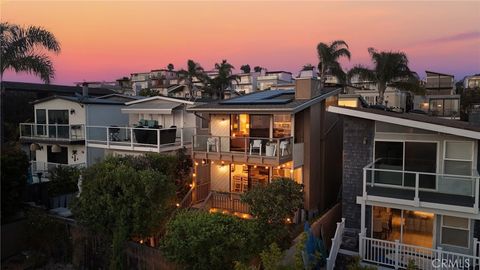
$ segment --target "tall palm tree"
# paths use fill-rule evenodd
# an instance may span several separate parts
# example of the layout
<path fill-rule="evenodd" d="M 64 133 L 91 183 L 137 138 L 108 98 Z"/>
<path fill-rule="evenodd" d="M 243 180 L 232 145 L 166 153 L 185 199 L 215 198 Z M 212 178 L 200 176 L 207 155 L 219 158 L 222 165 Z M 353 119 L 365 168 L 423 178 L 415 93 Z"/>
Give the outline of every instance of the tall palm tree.
<path fill-rule="evenodd" d="M 45 52 L 52 52 L 58 54 L 60 51 L 60 44 L 54 35 L 50 32 L 41 27 L 33 26 L 23 27 L 3 21 L 0 25 L 0 63 L 0 81 L 5 71 L 10 69 L 16 72 L 25 72 L 33 74 L 41 78 L 45 83 L 49 83 L 54 78 L 55 72 L 51 58 Z"/>
<path fill-rule="evenodd" d="M 228 61 L 223 59 L 221 63 L 216 63 L 214 68 L 218 71 L 218 75 L 212 79 L 208 78 L 209 89 L 211 93 L 215 96 L 219 97 L 221 100 L 225 99 L 225 92 L 227 89 L 232 87 L 232 81 L 239 81 L 239 76 L 232 74 L 233 72 L 234 66 L 227 62 Z"/>
<path fill-rule="evenodd" d="M 186 70 L 182 69 L 178 71 L 180 81 L 183 81 L 184 83 L 188 88 L 191 100 L 195 99 L 197 93 L 200 89 L 199 88 L 195 83 L 198 81 L 204 81 L 206 76 L 203 67 L 198 63 L 192 60 L 188 60 L 187 63 L 187 68 Z"/>
<path fill-rule="evenodd" d="M 240 70 L 244 71 L 242 72 L 245 73 L 250 73 L 251 69 L 250 65 L 248 64 L 244 64 L 246 65 L 242 65 L 240 68 Z"/>
<path fill-rule="evenodd" d="M 375 68 L 371 69 L 361 65 L 358 65 L 352 68 L 348 73 L 349 81 L 353 76 L 357 76 L 361 80 L 367 80 L 376 83 L 378 88 L 379 96 L 377 103 L 383 105 L 385 91 L 388 85 L 416 93 L 423 93 L 424 89 L 420 85 L 418 79 L 408 66 L 408 58 L 406 54 L 402 52 L 383 51 L 379 52 L 373 48 L 369 48 L 368 51 Z"/>
<path fill-rule="evenodd" d="M 342 40 L 336 40 L 328 44 L 320 42 L 317 46 L 317 52 L 319 60 L 318 68 L 320 76 L 320 86 L 321 90 L 324 87 L 326 79 L 326 75 L 330 74 L 334 76 L 343 84 L 346 80 L 346 76 L 338 60 L 342 57 L 346 57 L 350 61 L 351 54 L 348 48 L 348 44 Z"/>

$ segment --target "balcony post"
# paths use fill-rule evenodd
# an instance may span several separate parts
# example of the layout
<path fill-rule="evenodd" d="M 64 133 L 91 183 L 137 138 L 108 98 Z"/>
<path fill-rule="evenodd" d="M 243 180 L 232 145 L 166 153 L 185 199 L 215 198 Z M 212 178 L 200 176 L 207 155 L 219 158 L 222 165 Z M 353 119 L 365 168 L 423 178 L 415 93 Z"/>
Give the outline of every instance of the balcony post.
<path fill-rule="evenodd" d="M 55 139 L 58 139 L 58 123 L 55 123 L 55 127 L 56 129 L 55 130 L 56 134 Z"/>
<path fill-rule="evenodd" d="M 400 256 L 400 244 L 398 239 L 396 240 L 395 241 L 395 254 L 394 252 L 395 258 L 395 264 L 394 268 L 397 269 L 399 269 L 400 262 L 399 264 Z"/>
<path fill-rule="evenodd" d="M 184 128 L 181 128 L 180 131 L 180 141 L 181 139 L 180 146 L 183 147 L 184 145 Z"/>
<path fill-rule="evenodd" d="M 248 147 L 250 147 L 247 141 L 247 137 L 244 137 L 244 143 L 245 147 L 244 148 L 244 153 L 246 157 L 248 151 L 247 150 Z"/>
<path fill-rule="evenodd" d="M 478 256 L 480 252 L 479 253 L 478 247 L 479 249 L 480 244 L 477 238 L 473 238 L 473 256 L 476 257 Z M 473 269 L 475 269 L 475 268 L 480 261 L 479 261 L 480 259 L 474 259 L 473 265 Z"/>
<path fill-rule="evenodd" d="M 414 201 L 417 207 L 418 207 L 420 203 L 419 196 L 419 173 L 417 173 L 419 172 L 415 173 L 415 194 Z"/>
<path fill-rule="evenodd" d="M 437 253 L 436 251 L 437 255 L 436 253 L 437 261 L 438 259 L 441 264 L 443 261 L 443 248 L 441 247 L 437 247 Z"/>
<path fill-rule="evenodd" d="M 110 136 L 109 127 L 106 127 L 106 131 L 107 145 L 108 147 L 110 144 Z"/>
<path fill-rule="evenodd" d="M 223 152 L 221 151 L 222 147 L 221 142 L 221 137 L 219 136 L 217 136 L 218 140 L 218 149 L 216 149 L 217 154 L 218 153 Z"/>
<path fill-rule="evenodd" d="M 68 130 L 69 138 L 70 142 L 72 138 L 72 132 L 71 125 L 68 125 Z"/>
<path fill-rule="evenodd" d="M 160 129 L 157 129 L 157 149 L 159 153 L 160 151 Z"/>
<path fill-rule="evenodd" d="M 480 177 L 476 177 L 475 180 L 475 202 L 474 209 L 477 214 L 479 211 L 479 197 L 480 195 L 479 184 L 480 180 L 479 182 Z"/>
<path fill-rule="evenodd" d="M 366 190 L 367 180 L 366 182 L 367 174 L 367 169 L 365 168 L 363 168 L 363 198 L 366 199 L 367 194 Z"/>
<path fill-rule="evenodd" d="M 134 129 L 130 128 L 130 142 L 131 146 L 130 144 L 132 151 L 134 147 L 133 146 L 133 130 Z"/>

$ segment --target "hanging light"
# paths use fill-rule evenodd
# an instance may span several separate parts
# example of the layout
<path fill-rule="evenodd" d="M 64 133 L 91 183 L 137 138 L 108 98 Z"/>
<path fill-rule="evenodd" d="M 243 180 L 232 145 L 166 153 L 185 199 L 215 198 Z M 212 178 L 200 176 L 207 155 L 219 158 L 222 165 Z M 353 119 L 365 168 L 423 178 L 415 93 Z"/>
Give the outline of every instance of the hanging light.
<path fill-rule="evenodd" d="M 61 148 L 58 144 L 54 144 L 56 145 L 53 145 L 51 149 L 52 153 L 59 153 L 61 152 Z"/>
<path fill-rule="evenodd" d="M 36 143 L 32 143 L 30 146 L 30 150 L 31 152 L 35 152 L 35 151 L 43 149 L 43 147 Z"/>

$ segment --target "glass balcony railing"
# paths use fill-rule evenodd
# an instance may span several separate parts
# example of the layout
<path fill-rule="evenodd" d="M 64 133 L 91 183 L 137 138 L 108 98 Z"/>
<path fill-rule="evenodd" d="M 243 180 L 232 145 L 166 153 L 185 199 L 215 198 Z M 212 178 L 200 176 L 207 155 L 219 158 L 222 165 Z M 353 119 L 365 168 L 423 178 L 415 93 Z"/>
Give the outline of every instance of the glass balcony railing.
<path fill-rule="evenodd" d="M 225 136 L 199 135 L 193 135 L 193 151 L 219 153 L 230 153 L 235 154 L 242 153 L 246 155 L 255 156 L 287 158 L 292 156 L 293 142 L 293 137 L 273 138 L 245 137 Z"/>
<path fill-rule="evenodd" d="M 65 124 L 47 124 L 25 123 L 20 123 L 20 138 L 27 139 L 35 139 L 58 140 L 65 140 L 69 141 L 78 140 L 84 140 L 84 125 L 78 124 L 71 125 Z"/>

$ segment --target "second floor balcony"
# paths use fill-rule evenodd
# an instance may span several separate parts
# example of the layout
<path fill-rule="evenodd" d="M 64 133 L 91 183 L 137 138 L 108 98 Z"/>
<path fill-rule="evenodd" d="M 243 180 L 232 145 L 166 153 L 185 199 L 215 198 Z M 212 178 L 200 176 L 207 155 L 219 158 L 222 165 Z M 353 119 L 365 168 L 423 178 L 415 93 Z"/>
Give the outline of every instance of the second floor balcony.
<path fill-rule="evenodd" d="M 142 152 L 165 152 L 177 150 L 184 147 L 189 147 L 192 141 L 192 137 L 196 129 L 192 127 L 184 128 L 178 128 L 173 126 L 169 128 L 145 128 L 131 127 L 109 126 L 86 126 L 86 142 L 88 147 L 118 150 L 122 150 Z"/>
<path fill-rule="evenodd" d="M 80 124 L 48 124 L 26 123 L 20 123 L 20 139 L 24 141 L 63 141 L 68 142 L 77 141 L 81 141 L 85 140 L 85 132 L 84 125 Z"/>
<path fill-rule="evenodd" d="M 377 160 L 364 167 L 363 172 L 363 197 L 368 201 L 374 201 L 399 204 L 432 209 L 438 209 L 468 213 L 479 214 L 479 200 L 480 194 L 479 176 L 477 171 L 473 169 L 471 175 L 460 175 L 387 169 L 380 167 Z"/>
<path fill-rule="evenodd" d="M 241 162 L 262 164 L 269 165 L 278 165 L 292 160 L 293 144 L 293 137 L 271 138 L 250 137 L 230 136 L 196 135 L 193 135 L 193 159 L 200 159 L 223 160 L 231 162 Z"/>

